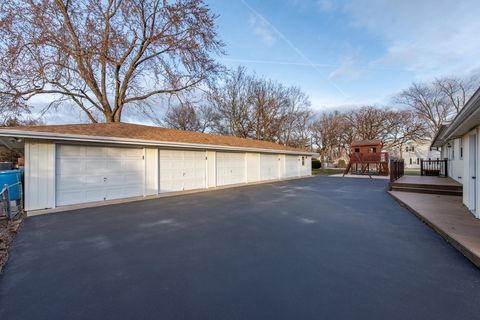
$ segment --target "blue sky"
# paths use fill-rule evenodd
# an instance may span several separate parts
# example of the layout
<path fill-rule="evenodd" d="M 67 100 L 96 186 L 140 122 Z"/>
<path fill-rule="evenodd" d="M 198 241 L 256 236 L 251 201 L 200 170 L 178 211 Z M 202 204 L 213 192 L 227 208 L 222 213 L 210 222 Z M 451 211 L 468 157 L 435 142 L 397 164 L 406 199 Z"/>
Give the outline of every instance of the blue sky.
<path fill-rule="evenodd" d="M 313 108 L 320 110 L 362 104 L 388 104 L 394 94 L 407 87 L 414 81 L 428 81 L 441 76 L 464 76 L 480 70 L 480 42 L 478 36 L 480 21 L 476 16 L 480 10 L 480 1 L 408 0 L 399 1 L 375 0 L 336 1 L 330 0 L 207 0 L 207 4 L 219 17 L 217 21 L 220 37 L 226 44 L 227 55 L 221 58 L 221 62 L 232 68 L 242 65 L 259 75 L 302 88 L 310 97 Z"/>
<path fill-rule="evenodd" d="M 268 0 L 205 0 L 213 12 L 218 15 L 217 24 L 219 36 L 226 44 L 227 55 L 219 58 L 222 63 L 233 69 L 241 65 L 261 76 L 299 87 L 308 94 L 315 110 L 343 109 L 365 104 L 374 105 L 390 104 L 394 95 L 415 82 L 432 80 L 436 77 L 480 74 L 480 20 L 477 16 L 480 11 L 480 0 Z M 71 123 L 89 120 L 79 110 L 66 107 L 58 112 L 49 112 L 42 117 L 46 123 Z M 32 99 L 34 116 L 38 116 L 41 108 L 50 102 L 52 97 L 40 96 Z M 150 121 L 141 114 L 128 113 L 123 120 L 144 123 Z M 160 107 L 159 115 L 167 109 Z"/>

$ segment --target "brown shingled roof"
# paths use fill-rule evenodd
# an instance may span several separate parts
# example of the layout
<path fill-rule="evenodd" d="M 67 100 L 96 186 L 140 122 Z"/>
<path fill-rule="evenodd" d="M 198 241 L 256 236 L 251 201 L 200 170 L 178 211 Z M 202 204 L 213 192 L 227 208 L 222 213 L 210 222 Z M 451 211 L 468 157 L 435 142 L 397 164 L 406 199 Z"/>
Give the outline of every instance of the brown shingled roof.
<path fill-rule="evenodd" d="M 34 132 L 52 133 L 76 135 L 88 136 L 107 137 L 144 140 L 162 142 L 175 142 L 197 144 L 203 144 L 233 147 L 250 148 L 289 151 L 297 151 L 305 153 L 305 150 L 282 145 L 266 141 L 239 138 L 237 137 L 178 130 L 149 126 L 125 123 L 97 123 L 93 124 L 50 125 L 1 128 L 0 130 L 7 129 Z"/>

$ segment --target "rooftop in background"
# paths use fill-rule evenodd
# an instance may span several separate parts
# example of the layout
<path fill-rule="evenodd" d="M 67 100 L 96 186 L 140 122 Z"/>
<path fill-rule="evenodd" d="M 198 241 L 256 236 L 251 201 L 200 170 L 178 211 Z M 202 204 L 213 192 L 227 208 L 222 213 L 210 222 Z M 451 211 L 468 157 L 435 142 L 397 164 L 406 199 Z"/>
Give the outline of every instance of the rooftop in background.
<path fill-rule="evenodd" d="M 311 154 L 308 151 L 283 145 L 277 144 L 272 142 L 228 136 L 187 131 L 126 123 L 97 123 L 93 124 L 50 125 L 17 127 L 0 127 L 0 136 L 7 134 L 14 137 L 33 137 L 37 136 L 40 138 L 60 139 L 70 136 L 74 136 L 80 139 L 83 137 L 107 138 L 122 139 L 139 142 L 143 141 L 180 143 L 198 145 L 207 145 L 242 148 L 262 149 L 306 153 Z"/>

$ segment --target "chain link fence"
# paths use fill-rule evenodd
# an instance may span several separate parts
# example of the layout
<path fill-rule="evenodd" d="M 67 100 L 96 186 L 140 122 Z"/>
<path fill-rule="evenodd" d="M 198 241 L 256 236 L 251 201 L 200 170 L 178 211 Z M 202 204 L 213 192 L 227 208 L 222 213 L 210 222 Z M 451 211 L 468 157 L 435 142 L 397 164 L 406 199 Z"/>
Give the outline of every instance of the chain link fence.
<path fill-rule="evenodd" d="M 23 191 L 22 182 L 17 183 L 3 186 L 0 193 L 0 215 L 6 217 L 11 220 L 13 220 L 20 215 L 23 209 Z M 11 193 L 15 193 L 19 195 L 19 200 L 11 200 Z"/>

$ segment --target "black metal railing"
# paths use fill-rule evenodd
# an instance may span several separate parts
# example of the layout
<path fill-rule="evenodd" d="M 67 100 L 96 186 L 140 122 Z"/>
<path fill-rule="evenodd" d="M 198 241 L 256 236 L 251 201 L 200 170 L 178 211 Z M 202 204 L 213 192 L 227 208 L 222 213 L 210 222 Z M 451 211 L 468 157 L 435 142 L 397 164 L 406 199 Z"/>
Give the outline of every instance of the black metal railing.
<path fill-rule="evenodd" d="M 421 159 L 420 166 L 420 172 L 422 176 L 443 176 L 448 177 L 448 159 L 438 159 L 434 160 L 430 159 Z"/>
<path fill-rule="evenodd" d="M 405 167 L 403 159 L 391 159 L 390 162 L 390 182 L 393 182 L 398 179 L 404 175 L 404 167 Z"/>

